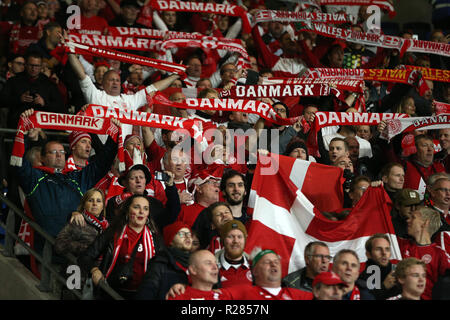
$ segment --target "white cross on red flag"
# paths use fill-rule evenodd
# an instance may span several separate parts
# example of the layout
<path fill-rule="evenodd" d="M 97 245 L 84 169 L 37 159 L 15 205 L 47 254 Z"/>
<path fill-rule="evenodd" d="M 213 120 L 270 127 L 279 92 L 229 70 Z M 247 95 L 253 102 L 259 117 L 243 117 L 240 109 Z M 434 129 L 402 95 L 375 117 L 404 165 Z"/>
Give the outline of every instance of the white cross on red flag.
<path fill-rule="evenodd" d="M 318 205 L 331 204 L 342 206 L 340 198 L 342 194 L 342 169 L 269 153 L 267 157 L 260 155 L 253 180 L 249 202 L 249 206 L 253 207 L 253 218 L 249 230 L 249 234 L 245 251 L 249 253 L 256 247 L 273 250 L 281 256 L 282 270 L 283 276 L 305 266 L 303 254 L 305 246 L 312 241 L 323 241 L 328 245 L 332 256 L 342 249 L 352 249 L 357 253 L 361 262 L 367 261 L 364 245 L 367 239 L 375 233 L 384 233 L 390 237 L 393 261 L 401 259 L 401 255 L 390 216 L 392 202 L 383 187 L 369 187 L 361 199 L 352 210 L 345 220 L 337 221 L 331 221 L 324 217 L 318 209 Z M 277 168 L 278 170 L 269 169 L 270 167 Z"/>

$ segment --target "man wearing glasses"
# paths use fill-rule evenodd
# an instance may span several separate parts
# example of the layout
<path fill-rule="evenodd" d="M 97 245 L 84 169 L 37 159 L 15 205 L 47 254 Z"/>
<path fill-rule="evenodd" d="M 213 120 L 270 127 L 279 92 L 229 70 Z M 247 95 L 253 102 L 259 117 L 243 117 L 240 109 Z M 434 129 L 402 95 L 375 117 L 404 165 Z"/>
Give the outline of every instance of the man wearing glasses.
<path fill-rule="evenodd" d="M 48 77 L 41 73 L 42 67 L 42 56 L 36 52 L 30 52 L 25 59 L 25 72 L 20 73 L 8 80 L 0 94 L 0 107 L 4 107 L 8 109 L 8 117 L 7 124 L 8 128 L 16 129 L 18 122 L 21 113 L 30 108 L 42 111 L 61 113 L 67 113 L 67 109 L 63 102 L 60 92 L 57 87 Z"/>
<path fill-rule="evenodd" d="M 304 252 L 304 256 L 306 267 L 293 272 L 284 277 L 282 282 L 286 286 L 312 292 L 312 286 L 314 278 L 320 273 L 328 271 L 331 260 L 330 252 L 327 243 L 316 241 L 307 244 Z"/>
<path fill-rule="evenodd" d="M 449 213 L 450 203 L 450 175 L 446 173 L 437 173 L 429 177 L 428 183 L 427 190 L 428 188 L 430 202 L 429 207 L 439 212 L 441 216 L 441 220 L 446 231 L 450 231 L 450 217 Z M 443 231 L 442 227 L 440 231 Z"/>
<path fill-rule="evenodd" d="M 97 183 L 109 170 L 117 153 L 117 144 L 109 136 L 107 142 L 101 150 L 97 150 L 97 156 L 83 170 L 71 171 L 63 170 L 66 163 L 66 152 L 62 144 L 57 141 L 46 141 L 41 150 L 41 159 L 43 166 L 34 168 L 24 156 L 22 160 L 22 165 L 16 169 L 16 175 L 23 190 L 35 220 L 46 232 L 55 237 L 67 222 L 68 217 L 77 207 L 83 194 Z M 36 141 L 39 134 L 39 129 L 31 129 L 25 139 L 25 153 L 29 140 Z M 21 114 L 24 119 L 35 113 L 32 108 Z M 121 125 L 116 119 L 112 119 L 112 126 Z M 35 246 L 39 251 L 40 240 L 35 239 Z"/>
<path fill-rule="evenodd" d="M 166 246 L 166 250 L 161 251 L 155 258 L 150 261 L 149 267 L 146 273 L 136 296 L 137 300 L 164 300 L 167 293 L 172 286 L 177 283 L 188 284 L 187 268 L 193 242 L 191 229 L 184 223 L 178 221 L 165 227 L 163 231 L 164 242 Z"/>

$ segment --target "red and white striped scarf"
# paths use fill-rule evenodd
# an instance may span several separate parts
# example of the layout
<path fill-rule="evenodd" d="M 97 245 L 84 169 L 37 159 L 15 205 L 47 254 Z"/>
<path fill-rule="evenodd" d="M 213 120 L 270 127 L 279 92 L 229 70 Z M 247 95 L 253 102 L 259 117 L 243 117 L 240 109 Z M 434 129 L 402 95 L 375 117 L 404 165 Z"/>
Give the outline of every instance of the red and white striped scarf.
<path fill-rule="evenodd" d="M 435 110 L 436 115 L 445 114 L 443 113 L 450 114 L 450 104 L 445 103 L 436 101 L 437 100 L 433 100 L 433 103 Z"/>
<path fill-rule="evenodd" d="M 213 13 L 213 14 L 230 16 L 239 17 L 242 19 L 242 28 L 244 33 L 251 33 L 251 27 L 250 22 L 247 16 L 247 11 L 241 7 L 236 5 L 223 4 L 219 4 L 212 2 L 192 2 L 188 1 L 162 0 L 151 0 L 144 8 L 149 5 L 153 10 L 162 11 L 188 12 L 201 13 Z"/>
<path fill-rule="evenodd" d="M 336 14 L 316 12 L 308 12 L 304 11 L 300 12 L 285 11 L 267 10 L 259 10 L 256 14 L 253 22 L 257 23 L 274 21 L 285 22 L 305 22 L 309 21 L 316 22 L 329 23 L 336 24 L 349 23 L 353 23 L 353 17 L 347 14 L 342 13 Z"/>
<path fill-rule="evenodd" d="M 143 233 L 141 239 L 145 256 L 144 263 L 144 273 L 147 269 L 147 263 L 150 259 L 154 257 L 156 253 L 152 233 L 147 226 L 144 226 Z M 127 233 L 129 229 L 128 223 L 123 229 L 119 236 L 115 235 L 114 244 L 113 259 L 111 264 L 106 274 L 106 278 L 109 277 L 116 263 L 119 256 L 120 250 L 126 237 L 128 239 Z"/>
<path fill-rule="evenodd" d="M 80 170 L 84 168 L 82 167 L 80 167 L 75 164 L 74 160 L 73 155 L 70 155 L 66 161 L 66 162 L 65 166 L 64 171 L 68 172 L 73 171 Z M 85 161 L 85 166 L 89 165 L 88 164 L 88 161 Z"/>
<path fill-rule="evenodd" d="M 100 219 L 86 210 L 85 210 L 80 214 L 82 214 L 84 218 L 87 222 L 88 223 L 92 225 L 100 232 L 101 232 L 107 229 L 109 225 L 108 221 L 106 219 L 98 220 Z"/>
<path fill-rule="evenodd" d="M 85 132 L 99 134 L 106 134 L 119 144 L 118 149 L 118 157 L 120 162 L 119 166 L 122 171 L 124 170 L 124 156 L 121 135 L 121 129 L 111 123 L 109 119 L 96 118 L 82 115 L 61 114 L 48 112 L 35 111 L 30 117 L 25 118 L 21 117 L 18 123 L 18 127 L 10 161 L 10 165 L 15 166 L 22 166 L 22 160 L 25 151 L 24 142 L 24 133 L 33 128 L 37 128 L 59 130 L 81 130 Z"/>
<path fill-rule="evenodd" d="M 320 5 L 334 5 L 357 6 L 367 6 L 374 5 L 378 6 L 383 10 L 387 12 L 388 12 L 390 18 L 393 18 L 396 14 L 394 7 L 389 1 L 385 0 L 320 0 Z"/>

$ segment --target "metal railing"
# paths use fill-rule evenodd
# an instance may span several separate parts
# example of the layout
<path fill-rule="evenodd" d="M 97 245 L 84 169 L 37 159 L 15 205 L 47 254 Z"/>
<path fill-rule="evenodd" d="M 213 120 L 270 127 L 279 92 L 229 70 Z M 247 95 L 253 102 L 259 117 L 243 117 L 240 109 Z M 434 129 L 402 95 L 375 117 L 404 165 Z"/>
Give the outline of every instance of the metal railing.
<path fill-rule="evenodd" d="M 51 292 L 52 290 L 51 283 L 52 277 L 64 286 L 66 285 L 66 280 L 52 263 L 53 252 L 53 248 L 55 244 L 55 238 L 51 236 L 46 232 L 34 221 L 30 218 L 12 202 L 0 193 L 0 198 L 1 202 L 5 203 L 9 209 L 6 221 L 6 225 L 0 221 L 0 225 L 5 229 L 5 242 L 3 255 L 7 257 L 15 257 L 14 246 L 16 241 L 21 245 L 34 257 L 40 262 L 42 267 L 40 271 L 41 275 L 40 283 L 36 287 L 42 292 Z M 17 215 L 28 223 L 31 228 L 45 239 L 42 255 L 36 251 L 16 235 L 15 230 L 15 215 Z M 107 282 L 103 280 L 99 283 L 99 287 L 104 291 L 112 298 L 116 300 L 124 300 L 121 296 L 109 286 Z M 77 265 L 76 257 L 73 254 L 67 253 L 64 256 L 68 262 Z M 70 291 L 79 299 L 83 298 L 80 292 L 76 290 L 72 290 Z"/>

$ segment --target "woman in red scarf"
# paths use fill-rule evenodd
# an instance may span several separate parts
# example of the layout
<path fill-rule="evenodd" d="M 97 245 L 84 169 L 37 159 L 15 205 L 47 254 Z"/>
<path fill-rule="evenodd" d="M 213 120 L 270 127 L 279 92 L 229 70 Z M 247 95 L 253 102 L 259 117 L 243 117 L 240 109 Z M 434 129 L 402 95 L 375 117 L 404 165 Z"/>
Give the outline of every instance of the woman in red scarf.
<path fill-rule="evenodd" d="M 78 262 L 82 269 L 89 270 L 95 285 L 97 285 L 101 280 L 105 279 L 111 287 L 126 299 L 131 299 L 139 286 L 146 271 L 148 262 L 160 249 L 162 245 L 162 238 L 161 238 L 151 214 L 151 207 L 150 202 L 146 196 L 142 195 L 133 195 L 126 199 L 120 209 L 119 214 L 108 229 L 97 237 L 92 245 L 79 257 Z M 96 263 L 101 256 L 101 262 L 98 268 Z M 102 291 L 99 296 L 104 296 Z"/>

